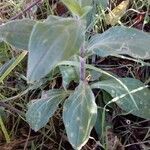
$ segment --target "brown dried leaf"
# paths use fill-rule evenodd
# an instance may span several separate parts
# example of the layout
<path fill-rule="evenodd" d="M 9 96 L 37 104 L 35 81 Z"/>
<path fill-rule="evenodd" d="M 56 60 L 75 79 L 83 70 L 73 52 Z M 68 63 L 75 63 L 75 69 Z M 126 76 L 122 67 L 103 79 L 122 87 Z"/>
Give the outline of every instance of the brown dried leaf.
<path fill-rule="evenodd" d="M 112 25 L 114 25 L 118 23 L 118 22 L 125 12 L 126 11 L 129 4 L 129 0 L 124 0 L 126 1 L 123 1 L 111 11 L 106 15 L 106 23 Z"/>

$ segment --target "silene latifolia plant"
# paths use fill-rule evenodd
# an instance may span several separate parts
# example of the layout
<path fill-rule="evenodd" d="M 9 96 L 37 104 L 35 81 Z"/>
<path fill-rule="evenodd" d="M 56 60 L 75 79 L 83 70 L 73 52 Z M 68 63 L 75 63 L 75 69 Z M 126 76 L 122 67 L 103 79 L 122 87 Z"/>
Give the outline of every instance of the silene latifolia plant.
<path fill-rule="evenodd" d="M 107 102 L 103 109 L 103 113 L 101 114 L 104 118 L 105 114 L 106 106 L 112 103 L 116 103 L 121 108 L 128 113 L 129 112 L 136 116 L 141 117 L 146 119 L 150 119 L 150 92 L 146 85 L 137 79 L 129 78 L 120 78 L 101 69 L 87 63 L 88 58 L 93 55 L 97 55 L 103 57 L 110 56 L 108 55 L 124 58 L 123 53 L 141 64 L 146 59 L 150 59 L 150 35 L 136 29 L 119 26 L 112 27 L 103 33 L 101 34 L 96 34 L 90 37 L 90 40 L 86 40 L 86 33 L 87 29 L 86 24 L 86 17 L 88 13 L 92 9 L 90 0 L 88 1 L 62 0 L 71 12 L 73 17 L 69 17 L 65 18 L 51 15 L 45 21 L 35 21 L 30 19 L 14 20 L 0 26 L 0 40 L 6 42 L 20 50 L 28 51 L 27 80 L 29 84 L 35 84 L 39 82 L 48 75 L 57 67 L 62 75 L 64 88 L 60 89 L 51 89 L 43 93 L 40 99 L 33 100 L 28 105 L 28 109 L 26 113 L 26 119 L 33 130 L 37 131 L 46 125 L 56 110 L 59 104 L 63 104 L 63 120 L 68 138 L 69 141 L 74 149 L 81 149 L 86 143 L 90 137 L 90 133 L 99 118 L 98 112 L 99 108 L 95 101 L 95 97 L 92 90 L 95 89 L 100 89 L 111 96 L 111 99 L 106 99 Z M 76 80 L 79 84 L 74 91 L 67 90 L 69 84 L 72 80 Z M 102 124 L 102 135 L 105 130 L 104 121 L 97 123 L 100 127 Z M 90 80 L 87 75 L 88 71 L 94 79 Z M 98 79 L 93 75 L 98 74 Z"/>

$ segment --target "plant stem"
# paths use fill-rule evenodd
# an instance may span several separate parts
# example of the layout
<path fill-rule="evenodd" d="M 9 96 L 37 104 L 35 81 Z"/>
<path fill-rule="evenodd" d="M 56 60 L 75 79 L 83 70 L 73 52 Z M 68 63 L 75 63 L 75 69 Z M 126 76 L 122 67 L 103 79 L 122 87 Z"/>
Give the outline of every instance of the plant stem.
<path fill-rule="evenodd" d="M 80 80 L 84 81 L 85 79 L 85 63 L 84 52 L 84 48 L 85 47 L 81 46 L 80 51 Z"/>
<path fill-rule="evenodd" d="M 42 0 L 37 0 L 31 4 L 26 8 L 15 16 L 10 19 L 10 20 L 14 20 L 18 18 L 28 11 L 33 7 L 39 3 L 40 2 L 42 2 Z"/>

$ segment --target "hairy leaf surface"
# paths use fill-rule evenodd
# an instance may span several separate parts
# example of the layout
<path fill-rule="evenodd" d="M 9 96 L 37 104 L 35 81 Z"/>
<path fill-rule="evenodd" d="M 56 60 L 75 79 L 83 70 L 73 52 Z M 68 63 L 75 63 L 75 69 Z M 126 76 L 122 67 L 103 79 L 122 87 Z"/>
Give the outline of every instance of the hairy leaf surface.
<path fill-rule="evenodd" d="M 74 0 L 63 0 L 63 2 L 73 14 L 75 14 L 79 16 L 82 16 L 83 12 L 82 8 L 81 7 L 81 6 L 78 1 Z"/>
<path fill-rule="evenodd" d="M 119 84 L 115 79 L 111 79 L 98 82 L 91 85 L 92 88 L 98 88 L 102 89 L 111 94 L 112 97 L 117 99 L 114 99 L 114 101 L 124 110 L 133 114 L 134 115 L 147 119 L 150 119 L 150 92 L 148 88 L 144 88 L 145 85 L 140 81 L 135 79 L 129 78 L 120 78 L 121 81 L 127 86 L 135 101 L 138 107 L 138 110 L 135 106 L 129 95 L 124 88 L 124 87 Z"/>
<path fill-rule="evenodd" d="M 74 67 L 68 66 L 60 66 L 59 68 L 62 75 L 63 85 L 66 89 L 67 88 L 70 82 L 73 81 L 78 81 L 79 80 L 79 76 Z"/>
<path fill-rule="evenodd" d="M 79 16 L 80 17 L 87 13 L 92 7 L 91 8 L 92 0 L 62 0 L 63 2 L 73 14 Z"/>
<path fill-rule="evenodd" d="M 104 56 L 120 54 L 126 54 L 136 58 L 147 59 L 149 59 L 150 57 L 150 46 L 149 42 L 150 40 L 150 36 L 149 34 L 133 28 L 122 27 L 116 26 L 118 27 L 113 27 L 101 34 L 97 34 L 90 40 L 88 48 L 87 48 L 89 52 L 92 52 L 100 56 Z"/>
<path fill-rule="evenodd" d="M 57 63 L 65 59 L 67 59 L 76 53 L 79 49 L 84 39 L 84 35 L 83 32 L 84 30 L 82 24 L 79 20 L 77 20 L 70 18 L 57 19 L 58 17 L 56 19 L 52 17 L 53 21 L 54 19 L 56 20 L 52 23 L 50 18 L 45 22 L 36 24 L 31 35 L 30 41 L 29 44 L 29 51 L 28 64 L 27 77 L 29 82 L 32 81 L 39 80 L 50 72 Z"/>
<path fill-rule="evenodd" d="M 109 0 L 98 0 L 99 5 L 103 7 L 105 9 L 107 6 L 109 2 Z"/>
<path fill-rule="evenodd" d="M 28 19 L 23 19 L 21 20 L 17 20 L 11 21 L 5 24 L 0 26 L 0 40 L 4 41 L 19 49 L 21 49 L 28 50 L 28 46 L 30 35 L 32 31 L 34 24 L 35 26 L 36 21 Z"/>
<path fill-rule="evenodd" d="M 76 88 L 74 93 L 65 101 L 63 113 L 63 119 L 68 137 L 69 140 L 72 145 L 75 149 L 81 149 L 82 146 L 88 141 L 90 134 L 91 131 L 96 121 L 97 111 L 97 107 L 95 102 L 95 98 L 93 93 L 91 89 L 88 84 L 81 81 L 78 87 Z"/>
<path fill-rule="evenodd" d="M 28 106 L 28 110 L 26 114 L 26 119 L 29 124 L 30 124 L 31 128 L 37 131 L 41 128 L 45 126 L 49 120 L 49 118 L 53 115 L 57 108 L 59 103 L 63 100 L 64 100 L 67 94 L 62 90 L 51 90 L 47 92 L 40 98 L 42 99 L 37 99 L 30 102 Z"/>

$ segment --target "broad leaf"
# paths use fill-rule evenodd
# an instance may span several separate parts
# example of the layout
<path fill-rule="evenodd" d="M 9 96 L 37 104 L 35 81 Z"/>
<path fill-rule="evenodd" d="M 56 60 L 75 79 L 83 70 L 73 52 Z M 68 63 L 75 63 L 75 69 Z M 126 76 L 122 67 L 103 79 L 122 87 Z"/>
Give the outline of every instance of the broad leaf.
<path fill-rule="evenodd" d="M 91 6 L 93 2 L 93 0 L 75 0 L 79 2 L 82 7 Z"/>
<path fill-rule="evenodd" d="M 88 52 L 92 52 L 100 56 L 104 56 L 120 54 L 126 54 L 136 58 L 149 59 L 150 57 L 150 46 L 149 42 L 150 40 L 150 36 L 149 34 L 133 28 L 122 27 L 116 26 L 118 27 L 113 27 L 108 30 L 102 34 L 97 34 L 89 41 Z"/>
<path fill-rule="evenodd" d="M 70 82 L 73 81 L 78 82 L 79 80 L 80 75 L 79 74 L 79 67 L 67 66 L 60 66 L 59 68 L 62 75 L 63 85 L 66 89 L 67 88 Z M 86 76 L 87 80 L 92 81 L 98 80 L 100 78 L 101 74 L 93 70 L 86 70 Z"/>
<path fill-rule="evenodd" d="M 107 6 L 109 2 L 108 1 L 110 0 L 98 0 L 99 5 L 103 7 L 105 9 Z"/>
<path fill-rule="evenodd" d="M 135 79 L 129 78 L 121 78 L 120 80 L 127 86 L 135 101 L 138 107 L 139 108 L 136 108 L 131 98 L 124 88 L 124 87 L 120 85 L 121 84 L 114 79 L 111 79 L 98 82 L 91 85 L 92 88 L 99 88 L 104 90 L 109 93 L 110 93 L 113 98 L 116 98 L 115 102 L 124 110 L 133 114 L 133 115 L 141 117 L 146 119 L 150 119 L 150 92 L 148 88 L 140 88 L 145 86 L 144 85 L 141 81 Z"/>
<path fill-rule="evenodd" d="M 79 76 L 80 72 L 79 74 L 80 70 L 79 72 L 79 66 L 76 67 L 72 66 L 67 66 L 69 65 L 65 66 L 67 65 L 63 66 L 64 65 L 60 66 L 59 67 L 62 77 L 63 83 L 63 85 L 66 89 L 67 87 L 71 81 L 74 81 L 78 83 L 79 81 L 79 80 L 80 74 Z M 72 61 L 80 62 L 80 59 L 78 55 L 72 55 L 74 56 L 69 59 L 70 60 L 74 60 Z"/>
<path fill-rule="evenodd" d="M 82 16 L 83 12 L 84 13 L 81 6 L 77 0 L 62 0 L 63 2 L 73 14 L 80 16 Z"/>
<path fill-rule="evenodd" d="M 79 80 L 79 76 L 74 67 L 70 66 L 60 66 L 59 69 L 60 67 L 60 71 L 62 75 L 63 82 L 63 86 L 66 88 L 67 88 L 70 82 L 73 81 L 78 81 Z"/>
<path fill-rule="evenodd" d="M 87 13 L 91 8 L 90 4 L 91 5 L 92 4 L 92 0 L 62 0 L 63 2 L 71 12 L 75 15 L 79 16 L 80 17 Z"/>
<path fill-rule="evenodd" d="M 30 102 L 28 106 L 28 110 L 26 114 L 26 119 L 29 124 L 30 124 L 31 128 L 37 131 L 41 128 L 45 126 L 49 120 L 49 118 L 53 115 L 57 108 L 59 103 L 63 100 L 64 100 L 67 95 L 63 90 L 51 90 L 47 92 L 41 97 L 41 99 L 34 100 Z"/>
<path fill-rule="evenodd" d="M 62 17 L 58 22 L 56 18 L 54 23 L 51 23 L 50 20 L 42 23 L 37 23 L 34 28 L 30 38 L 29 47 L 28 67 L 27 74 L 28 81 L 33 81 L 38 80 L 47 75 L 54 67 L 57 63 L 65 59 L 67 59 L 76 53 L 79 49 L 84 39 L 84 29 L 81 22 L 77 20 L 70 18 L 66 18 L 62 19 Z"/>
<path fill-rule="evenodd" d="M 31 32 L 35 23 L 35 21 L 28 19 L 23 19 L 21 20 L 17 20 L 11 21 L 3 25 L 0 25 L 0 40 L 4 41 L 19 49 L 29 50 L 28 49 L 28 45 Z"/>
<path fill-rule="evenodd" d="M 62 17 L 57 16 L 53 15 L 49 15 L 46 20 L 43 21 L 49 24 L 52 23 L 50 24 L 58 23 L 60 20 L 60 22 L 65 19 Z"/>
<path fill-rule="evenodd" d="M 81 149 L 82 146 L 88 141 L 90 134 L 91 131 L 96 121 L 97 111 L 97 106 L 96 106 L 94 94 L 93 94 L 91 89 L 88 84 L 81 81 L 78 87 L 76 88 L 74 93 L 65 101 L 63 113 L 63 119 L 65 126 L 68 138 L 70 142 L 75 149 Z"/>
<path fill-rule="evenodd" d="M 87 73 L 86 77 L 88 78 L 89 76 L 89 81 L 94 81 L 99 80 L 99 78 L 103 75 L 101 74 L 100 73 L 93 70 L 88 69 L 86 75 Z"/>

